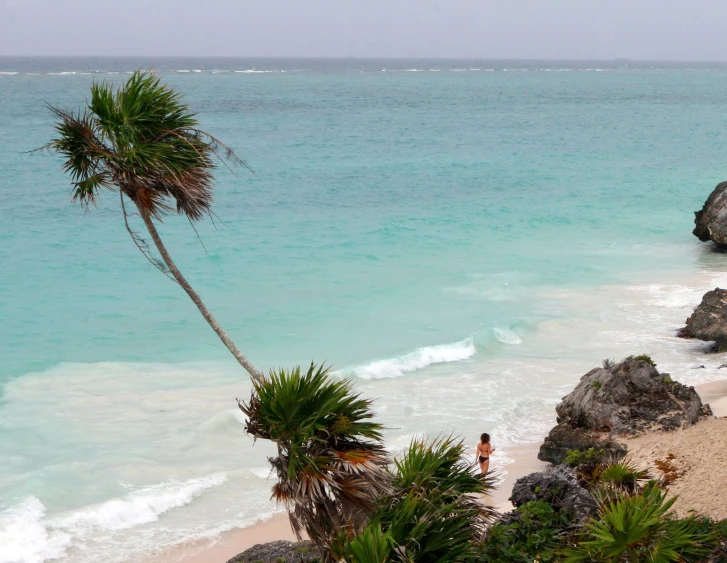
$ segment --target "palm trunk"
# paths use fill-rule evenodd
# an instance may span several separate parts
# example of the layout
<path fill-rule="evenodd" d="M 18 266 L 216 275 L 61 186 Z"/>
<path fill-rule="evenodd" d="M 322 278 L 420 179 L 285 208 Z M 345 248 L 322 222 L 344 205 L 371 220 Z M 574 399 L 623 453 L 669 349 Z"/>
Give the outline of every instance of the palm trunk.
<path fill-rule="evenodd" d="M 258 383 L 263 382 L 264 376 L 239 350 L 206 307 L 199 296 L 191 286 L 176 266 L 163 243 L 148 212 L 137 204 L 138 209 L 146 227 L 150 234 L 153 241 L 163 260 L 173 277 L 186 292 L 197 307 L 204 318 L 219 337 L 238 362 L 250 375 Z"/>

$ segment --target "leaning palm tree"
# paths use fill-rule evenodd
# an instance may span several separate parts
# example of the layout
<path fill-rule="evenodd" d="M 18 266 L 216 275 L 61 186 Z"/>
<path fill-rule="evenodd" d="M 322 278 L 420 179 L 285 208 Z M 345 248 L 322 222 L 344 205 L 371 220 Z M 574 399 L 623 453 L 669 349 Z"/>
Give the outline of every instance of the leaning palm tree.
<path fill-rule="evenodd" d="M 196 117 L 182 100 L 180 93 L 163 84 L 153 73 L 137 71 L 117 90 L 107 83 L 95 83 L 91 89 L 91 101 L 84 110 L 74 113 L 51 107 L 58 119 L 56 126 L 57 136 L 45 147 L 65 157 L 63 168 L 71 176 L 73 199 L 85 207 L 94 204 L 102 189 L 119 192 L 121 210 L 126 228 L 138 248 L 150 262 L 183 288 L 228 349 L 255 381 L 264 377 L 239 350 L 215 319 L 175 264 L 160 237 L 154 223 L 173 211 L 186 216 L 190 222 L 197 221 L 210 214 L 213 192 L 213 171 L 217 159 L 225 159 L 235 164 L 244 165 L 234 152 L 211 135 L 199 129 Z M 125 197 L 136 208 L 163 262 L 151 256 L 148 245 L 129 225 Z"/>

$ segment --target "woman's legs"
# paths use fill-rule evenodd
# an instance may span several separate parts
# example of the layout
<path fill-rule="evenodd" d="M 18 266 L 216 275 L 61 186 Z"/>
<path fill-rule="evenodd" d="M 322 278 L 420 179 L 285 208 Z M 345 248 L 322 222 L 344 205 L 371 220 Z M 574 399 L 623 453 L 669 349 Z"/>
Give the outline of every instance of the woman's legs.
<path fill-rule="evenodd" d="M 486 474 L 489 468 L 489 459 L 485 461 L 480 463 L 479 463 L 481 474 Z"/>

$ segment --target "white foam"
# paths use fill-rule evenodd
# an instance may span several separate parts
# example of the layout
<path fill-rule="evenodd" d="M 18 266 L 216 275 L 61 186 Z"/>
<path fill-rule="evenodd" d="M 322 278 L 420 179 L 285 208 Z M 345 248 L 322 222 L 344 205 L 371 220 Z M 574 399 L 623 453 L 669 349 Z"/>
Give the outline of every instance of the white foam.
<path fill-rule="evenodd" d="M 60 75 L 58 76 L 65 75 L 73 75 L 77 74 L 76 71 L 64 71 L 60 72 L 49 72 L 45 74 L 50 75 Z"/>
<path fill-rule="evenodd" d="M 61 558 L 70 544 L 71 538 L 66 534 L 59 531 L 49 531 L 43 522 L 46 511 L 45 506 L 36 498 L 31 496 L 23 502 L 0 513 L 0 563 L 40 563 L 47 560 Z"/>
<path fill-rule="evenodd" d="M 523 343 L 521 339 L 517 334 L 512 331 L 507 329 L 497 328 L 493 328 L 493 331 L 497 340 L 505 344 L 515 345 Z"/>
<path fill-rule="evenodd" d="M 246 69 L 248 70 L 236 70 L 233 72 L 240 73 L 250 74 L 267 73 L 273 73 L 277 71 L 269 70 L 268 70 Z"/>
<path fill-rule="evenodd" d="M 191 70 L 184 69 L 180 69 L 175 72 L 182 73 L 189 73 L 190 71 Z"/>
<path fill-rule="evenodd" d="M 270 466 L 266 467 L 262 467 L 256 468 L 251 469 L 251 473 L 257 477 L 264 480 L 268 480 L 275 479 L 275 477 Z"/>
<path fill-rule="evenodd" d="M 679 285 L 669 286 L 653 284 L 645 287 L 637 287 L 633 289 L 639 290 L 643 289 L 655 298 L 646 301 L 645 304 L 663 308 L 674 309 L 693 307 L 699 303 L 703 292 L 699 288 L 687 287 Z"/>
<path fill-rule="evenodd" d="M 61 529 L 71 530 L 78 534 L 84 534 L 88 531 L 99 530 L 118 531 L 157 521 L 160 515 L 172 509 L 184 506 L 209 489 L 222 485 L 227 479 L 226 473 L 217 473 L 206 477 L 192 479 L 182 482 L 167 482 L 133 492 L 125 498 L 109 500 L 98 506 L 85 509 L 74 513 L 57 522 L 56 526 Z"/>
<path fill-rule="evenodd" d="M 0 71 L 0 75 L 10 75 L 10 76 L 19 74 L 17 73 L 19 72 L 11 71 Z"/>
<path fill-rule="evenodd" d="M 407 373 L 422 369 L 433 364 L 461 361 L 472 357 L 476 352 L 473 338 L 468 338 L 452 344 L 423 347 L 412 352 L 392 359 L 374 361 L 364 365 L 342 370 L 346 374 L 351 374 L 364 379 L 374 379 L 399 377 Z"/>

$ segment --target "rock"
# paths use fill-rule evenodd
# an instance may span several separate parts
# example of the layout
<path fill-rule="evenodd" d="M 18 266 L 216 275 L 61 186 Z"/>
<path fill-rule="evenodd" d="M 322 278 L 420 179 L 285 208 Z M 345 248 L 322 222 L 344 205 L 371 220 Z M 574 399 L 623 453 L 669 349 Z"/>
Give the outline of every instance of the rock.
<path fill-rule="evenodd" d="M 583 376 L 573 392 L 566 396 L 556 408 L 558 424 L 550 432 L 538 454 L 539 459 L 557 464 L 562 462 L 568 450 L 573 449 L 585 450 L 592 447 L 605 450 L 617 455 L 623 455 L 627 449 L 617 441 L 622 436 L 633 435 L 649 430 L 672 430 L 693 424 L 707 412 L 694 388 L 672 381 L 668 374 L 658 372 L 649 357 L 628 358 L 619 364 L 606 363 L 606 367 L 593 369 Z"/>
<path fill-rule="evenodd" d="M 719 351 L 727 351 L 727 290 L 716 288 L 704 295 L 700 304 L 686 322 L 686 326 L 679 332 L 680 336 L 715 342 Z"/>
<path fill-rule="evenodd" d="M 695 228 L 692 233 L 703 242 L 712 241 L 719 245 L 727 245 L 727 182 L 723 182 L 717 185 L 706 201 L 701 211 L 695 212 Z"/>
<path fill-rule="evenodd" d="M 309 541 L 295 542 L 281 540 L 262 544 L 258 544 L 248 549 L 242 553 L 231 559 L 226 563 L 308 563 L 316 561 L 322 557 L 322 552 Z"/>
<path fill-rule="evenodd" d="M 556 510 L 566 512 L 570 519 L 582 522 L 597 513 L 597 505 L 591 494 L 579 484 L 575 476 L 574 470 L 564 465 L 560 465 L 542 472 L 530 474 L 517 480 L 513 488 L 510 499 L 514 506 L 518 507 L 528 502 L 542 500 L 548 503 Z"/>

